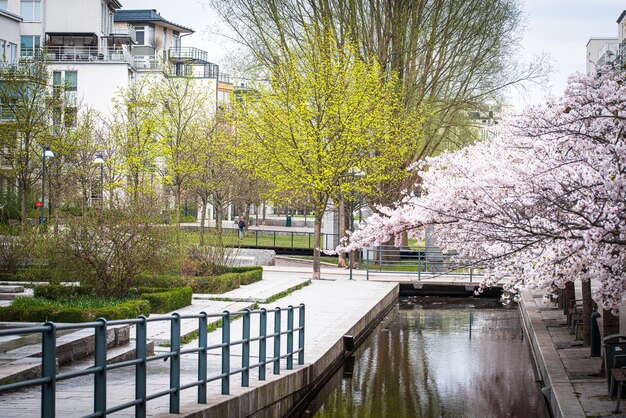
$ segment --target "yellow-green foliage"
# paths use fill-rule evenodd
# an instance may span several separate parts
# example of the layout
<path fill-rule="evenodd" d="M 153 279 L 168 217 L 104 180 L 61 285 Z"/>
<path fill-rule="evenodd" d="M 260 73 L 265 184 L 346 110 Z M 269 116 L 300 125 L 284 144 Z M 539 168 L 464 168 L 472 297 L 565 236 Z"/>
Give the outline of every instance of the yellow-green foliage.
<path fill-rule="evenodd" d="M 363 61 L 352 45 L 338 46 L 331 35 L 310 34 L 305 55 L 290 55 L 286 61 L 274 67 L 270 85 L 262 86 L 256 91 L 245 96 L 236 115 L 242 152 L 239 157 L 256 175 L 270 180 L 279 192 L 276 197 L 308 196 L 312 198 L 317 213 L 321 216 L 329 198 L 342 193 L 358 192 L 367 194 L 384 182 L 400 182 L 407 175 L 406 166 L 412 151 L 410 138 L 418 137 L 422 121 L 419 112 L 407 114 L 404 108 L 396 77 L 387 77 L 384 70 L 375 60 Z M 349 174 L 358 170 L 366 175 L 355 178 Z"/>

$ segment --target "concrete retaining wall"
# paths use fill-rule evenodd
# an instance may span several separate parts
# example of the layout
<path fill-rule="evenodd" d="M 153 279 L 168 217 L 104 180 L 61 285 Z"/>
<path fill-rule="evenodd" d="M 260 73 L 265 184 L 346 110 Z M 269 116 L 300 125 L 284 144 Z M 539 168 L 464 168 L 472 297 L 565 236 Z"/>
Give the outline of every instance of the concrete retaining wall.
<path fill-rule="evenodd" d="M 300 366 L 295 365 L 292 371 L 281 370 L 282 375 L 267 375 L 267 380 L 262 382 L 250 378 L 250 387 L 246 388 L 238 387 L 231 387 L 231 395 L 210 395 L 206 405 L 187 405 L 181 408 L 180 415 L 161 414 L 162 417 L 175 417 L 184 416 L 201 418 L 216 417 L 242 418 L 251 416 L 258 418 L 283 416 L 291 411 L 294 406 L 302 400 L 318 386 L 323 383 L 324 377 L 334 370 L 343 361 L 345 353 L 341 337 L 328 351 L 313 363 Z M 372 325 L 377 324 L 381 315 L 396 303 L 399 293 L 399 286 L 396 286 L 378 302 L 371 310 L 344 333 L 354 336 L 357 341 L 364 339 L 371 330 Z"/>
<path fill-rule="evenodd" d="M 525 291 L 519 304 L 519 308 L 525 332 L 530 343 L 533 354 L 533 359 L 542 379 L 544 395 L 548 398 L 548 402 L 553 415 L 556 418 L 584 417 L 585 414 L 580 403 L 576 397 L 575 392 L 552 340 L 548 330 L 542 320 L 541 315 L 533 297 L 530 292 Z"/>

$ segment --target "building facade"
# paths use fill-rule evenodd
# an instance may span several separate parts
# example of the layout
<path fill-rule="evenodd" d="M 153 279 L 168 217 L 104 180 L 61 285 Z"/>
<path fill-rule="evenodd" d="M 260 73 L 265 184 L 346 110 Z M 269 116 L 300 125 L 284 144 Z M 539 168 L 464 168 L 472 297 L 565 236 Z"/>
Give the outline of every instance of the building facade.
<path fill-rule="evenodd" d="M 606 70 L 616 70 L 623 71 L 626 67 L 626 10 L 624 10 L 617 19 L 617 36 L 611 37 L 594 37 L 590 38 L 586 46 L 586 71 L 588 75 L 597 75 Z"/>

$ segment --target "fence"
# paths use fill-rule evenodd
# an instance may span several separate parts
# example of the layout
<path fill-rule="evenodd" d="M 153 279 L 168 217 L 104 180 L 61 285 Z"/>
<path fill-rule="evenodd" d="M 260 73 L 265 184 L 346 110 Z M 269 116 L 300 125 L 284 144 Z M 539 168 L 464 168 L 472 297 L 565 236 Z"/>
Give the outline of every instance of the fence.
<path fill-rule="evenodd" d="M 292 370 L 295 354 L 299 365 L 304 364 L 305 305 L 301 304 L 295 307 L 239 311 L 231 315 L 228 311 L 218 314 L 179 315 L 175 314 L 153 318 L 140 317 L 136 319 L 108 321 L 101 318 L 94 322 L 75 324 L 57 324 L 49 322 L 41 326 L 0 330 L 0 337 L 40 333 L 42 337 L 42 377 L 0 386 L 0 393 L 17 389 L 35 386 L 41 386 L 41 417 L 55 417 L 56 382 L 87 375 L 94 375 L 93 391 L 94 397 L 93 413 L 89 417 L 102 416 L 133 407 L 136 417 L 146 417 L 146 402 L 160 397 L 169 396 L 169 413 L 180 413 L 180 392 L 197 386 L 197 402 L 204 405 L 207 401 L 207 383 L 219 380 L 221 384 L 221 394 L 230 394 L 230 376 L 241 373 L 241 387 L 249 387 L 250 370 L 258 368 L 258 379 L 262 381 L 266 379 L 266 365 L 273 365 L 273 374 L 280 374 L 280 360 L 286 358 L 286 370 Z M 94 366 L 82 370 L 60 373 L 56 369 L 56 344 L 57 332 L 63 330 L 77 330 L 93 327 L 95 335 Z M 106 354 L 107 346 L 107 327 L 116 325 L 134 325 L 136 335 L 136 359 L 107 364 Z M 107 371 L 124 367 L 135 367 L 135 400 L 107 408 Z M 148 356 L 147 343 L 147 324 L 159 321 L 171 321 L 171 344 L 169 352 Z M 158 360 L 169 360 L 169 389 L 151 394 L 147 394 L 147 363 Z M 181 323 L 182 319 L 198 319 L 198 347 L 181 348 Z M 197 380 L 181 386 L 181 355 L 197 353 Z M 208 345 L 208 318 L 220 318 L 222 325 L 222 343 Z M 207 358 L 208 350 L 221 350 L 221 374 L 209 376 Z M 242 316 L 242 339 L 231 340 L 230 323 L 234 316 Z M 231 347 L 241 344 L 241 367 L 231 371 Z M 250 336 L 250 321 L 252 315 L 259 315 L 259 334 L 255 337 Z M 259 341 L 258 363 L 250 364 L 250 344 Z M 274 312 L 274 333 L 267 334 L 267 315 Z M 273 356 L 267 359 L 267 340 L 273 341 Z M 281 317 L 283 311 L 287 312 L 286 330 L 282 330 Z M 281 355 L 281 338 L 286 335 L 286 353 Z M 299 312 L 298 327 L 294 327 L 294 312 L 297 308 Z M 298 331 L 298 348 L 294 350 L 294 334 Z"/>
<path fill-rule="evenodd" d="M 416 274 L 418 282 L 423 279 L 444 276 L 467 276 L 472 283 L 474 277 L 483 277 L 483 268 L 465 260 L 456 259 L 453 254 L 444 254 L 438 247 L 396 247 L 383 245 L 375 248 L 364 250 L 364 257 L 366 272 L 366 278 L 369 279 L 369 272 L 397 274 Z"/>

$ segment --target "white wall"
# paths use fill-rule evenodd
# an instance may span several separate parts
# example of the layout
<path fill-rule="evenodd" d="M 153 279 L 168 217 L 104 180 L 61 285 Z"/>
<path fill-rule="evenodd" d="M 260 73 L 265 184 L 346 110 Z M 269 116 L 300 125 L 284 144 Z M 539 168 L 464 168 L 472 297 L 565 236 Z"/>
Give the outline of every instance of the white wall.
<path fill-rule="evenodd" d="M 19 45 L 20 43 L 20 23 L 13 19 L 0 15 L 0 39 Z"/>
<path fill-rule="evenodd" d="M 613 43 L 618 41 L 618 38 L 614 37 L 609 37 L 605 38 L 591 38 L 588 42 L 586 48 L 586 71 L 588 75 L 596 75 L 596 62 L 598 61 L 600 49 L 607 43 L 613 42 Z"/>
<path fill-rule="evenodd" d="M 45 32 L 78 32 L 102 34 L 101 27 L 101 0 L 47 0 L 45 10 Z"/>
<path fill-rule="evenodd" d="M 78 85 L 77 97 L 79 105 L 88 106 L 100 112 L 104 117 L 108 117 L 112 115 L 113 105 L 112 100 L 117 94 L 120 88 L 127 88 L 129 85 L 129 66 L 124 63 L 119 63 L 77 64 L 74 63 L 70 64 L 52 64 L 49 71 L 77 71 Z"/>

